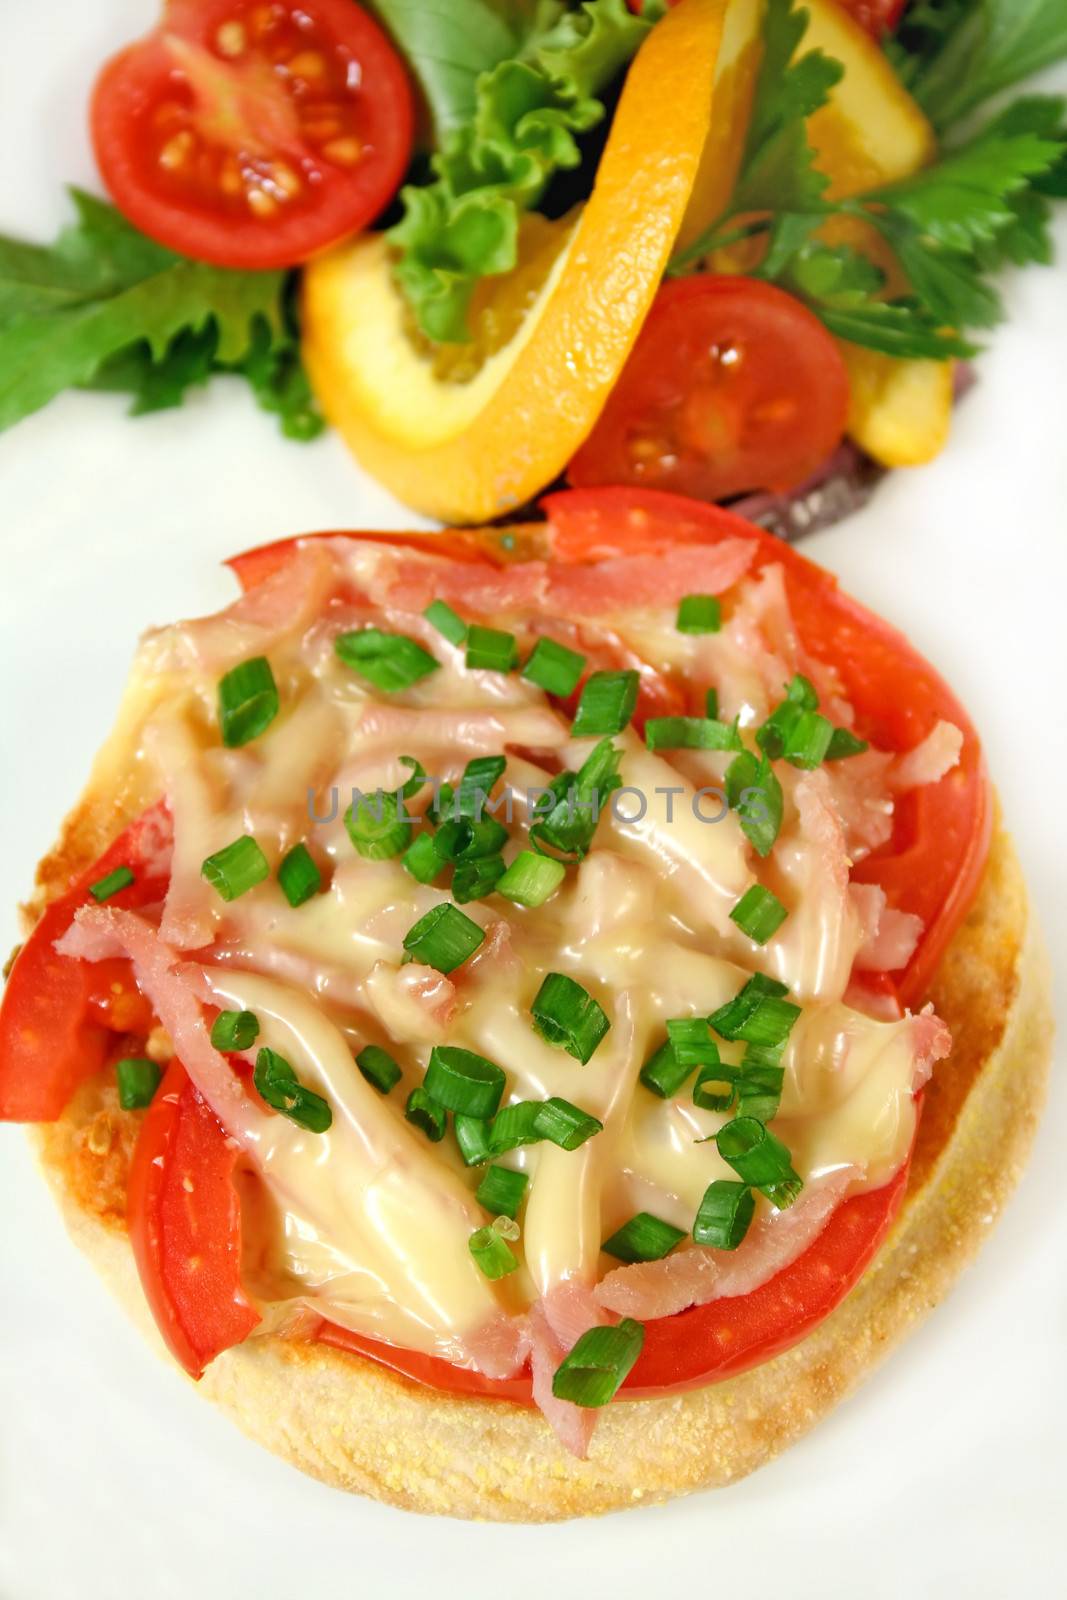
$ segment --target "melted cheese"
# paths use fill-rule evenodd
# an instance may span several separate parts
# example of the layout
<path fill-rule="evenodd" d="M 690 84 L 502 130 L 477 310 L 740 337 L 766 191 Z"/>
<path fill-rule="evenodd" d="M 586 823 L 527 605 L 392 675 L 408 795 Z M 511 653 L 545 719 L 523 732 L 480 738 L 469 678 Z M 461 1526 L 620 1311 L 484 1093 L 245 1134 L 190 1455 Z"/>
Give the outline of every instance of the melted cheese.
<path fill-rule="evenodd" d="M 168 796 L 175 823 L 174 874 L 161 926 L 172 943 L 193 950 L 219 1003 L 256 1012 L 262 1035 L 334 1109 L 332 1129 L 317 1137 L 276 1116 L 246 1152 L 271 1203 L 257 1214 L 258 1251 L 277 1295 L 308 1303 L 334 1322 L 393 1343 L 486 1367 L 485 1345 L 505 1315 L 566 1280 L 596 1281 L 603 1236 L 639 1207 L 688 1227 L 709 1181 L 733 1175 L 708 1140 L 725 1118 L 694 1107 L 687 1093 L 663 1102 L 639 1086 L 638 1071 L 674 1016 L 708 1014 L 731 998 L 755 968 L 775 971 L 806 1004 L 785 1055 L 786 1086 L 776 1127 L 804 1180 L 853 1168 L 857 1186 L 883 1184 L 904 1159 L 914 1130 L 912 1050 L 906 1024 L 878 1022 L 843 1005 L 855 934 L 845 896 L 820 896 L 819 867 L 790 802 L 775 862 L 757 861 L 732 814 L 700 821 L 693 795 L 722 781 L 722 758 L 651 754 L 631 730 L 618 738 L 627 795 L 602 818 L 591 854 L 543 909 L 528 912 L 497 897 L 463 907 L 487 932 L 486 946 L 458 972 L 423 989 L 400 968 L 403 935 L 421 914 L 449 898 L 446 888 L 418 885 L 397 861 L 369 862 L 355 854 L 341 820 L 353 790 L 403 784 L 410 754 L 438 779 L 455 779 L 471 755 L 506 751 L 512 851 L 526 840 L 529 790 L 542 787 L 559 762 L 579 766 L 591 742 L 568 743 L 568 723 L 520 677 L 466 671 L 461 655 L 414 614 L 386 610 L 388 626 L 419 638 L 442 668 L 404 694 L 379 698 L 335 657 L 332 636 L 375 615 L 335 603 L 324 613 L 330 551 L 323 545 L 301 567 L 292 607 L 245 601 L 229 617 L 155 634 L 146 641 L 119 726 L 97 769 L 97 783 Z M 507 1102 L 561 1095 L 598 1116 L 605 1130 L 573 1152 L 535 1145 L 503 1158 L 532 1177 L 518 1251 L 523 1270 L 496 1284 L 482 1277 L 467 1248 L 469 1234 L 487 1221 L 451 1138 L 434 1146 L 402 1117 L 406 1094 L 421 1080 L 433 1042 L 446 1042 L 485 1053 L 507 1072 Z M 727 710 L 764 714 L 770 679 L 796 664 L 777 609 L 774 646 L 754 656 L 753 637 L 777 592 L 765 577 L 748 584 L 731 623 L 711 641 L 677 634 L 673 612 L 644 611 L 612 624 L 652 661 L 670 661 L 702 682 L 728 677 Z M 293 910 L 272 879 L 228 905 L 202 883 L 200 861 L 243 832 L 253 832 L 272 863 L 304 837 L 332 869 L 325 892 Z M 586 1066 L 547 1044 L 533 1031 L 528 1007 L 546 972 L 570 972 L 604 1005 L 612 1028 Z M 221 750 L 213 713 L 218 677 L 239 659 L 268 653 L 284 708 L 267 732 L 242 751 Z M 773 885 L 792 911 L 778 942 L 761 952 L 728 919 L 737 899 L 757 880 Z M 362 1079 L 352 1056 L 368 1039 L 385 1044 L 402 1065 L 403 1084 L 383 1098 Z M 344 574 L 377 594 L 393 556 L 346 545 Z"/>

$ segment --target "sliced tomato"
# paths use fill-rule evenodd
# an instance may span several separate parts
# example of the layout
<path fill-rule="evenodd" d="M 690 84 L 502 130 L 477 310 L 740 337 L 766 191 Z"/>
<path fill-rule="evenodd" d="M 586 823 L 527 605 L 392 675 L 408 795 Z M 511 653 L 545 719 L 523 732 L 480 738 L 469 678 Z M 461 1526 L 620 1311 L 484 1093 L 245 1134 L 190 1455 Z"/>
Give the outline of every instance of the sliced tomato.
<path fill-rule="evenodd" d="M 167 1347 L 191 1377 L 199 1378 L 208 1364 L 224 1350 L 243 1341 L 261 1320 L 241 1286 L 241 1221 L 239 1200 L 234 1178 L 239 1153 L 177 1059 L 173 1060 L 144 1118 L 131 1163 L 127 1193 L 127 1216 L 131 1243 L 145 1296 Z"/>
<path fill-rule="evenodd" d="M 50 903 L 14 963 L 0 1005 L 0 1120 L 42 1122 L 58 1119 L 74 1091 L 102 1067 L 112 1031 L 126 1031 L 145 1019 L 143 1004 L 134 1017 L 136 990 L 125 963 L 107 963 L 105 973 L 92 964 L 59 955 L 53 945 L 68 929 L 79 906 L 95 903 L 89 888 L 118 867 L 126 866 L 135 872 L 135 882 L 109 899 L 109 905 L 132 909 L 161 900 L 167 888 L 165 843 L 169 835 L 169 816 L 159 805 L 133 823 L 67 893 Z M 108 987 L 117 983 L 130 1008 L 108 1007 Z"/>
<path fill-rule="evenodd" d="M 896 30 L 907 4 L 907 0 L 839 0 L 844 9 L 874 37 L 880 40 Z"/>
<path fill-rule="evenodd" d="M 827 460 L 843 436 L 850 401 L 847 370 L 830 334 L 804 305 L 778 288 L 747 277 L 701 275 L 663 285 L 596 426 L 569 466 L 567 476 L 574 486 L 625 484 L 668 490 L 710 502 L 752 490 L 786 491 L 799 485 Z"/>
<path fill-rule="evenodd" d="M 98 79 L 90 108 L 93 143 L 101 177 L 119 208 L 138 229 L 183 255 L 233 268 L 262 269 L 292 266 L 368 225 L 395 194 L 410 159 L 413 136 L 413 101 L 405 66 L 377 22 L 350 0 L 171 0 L 157 29 L 107 62 Z"/>

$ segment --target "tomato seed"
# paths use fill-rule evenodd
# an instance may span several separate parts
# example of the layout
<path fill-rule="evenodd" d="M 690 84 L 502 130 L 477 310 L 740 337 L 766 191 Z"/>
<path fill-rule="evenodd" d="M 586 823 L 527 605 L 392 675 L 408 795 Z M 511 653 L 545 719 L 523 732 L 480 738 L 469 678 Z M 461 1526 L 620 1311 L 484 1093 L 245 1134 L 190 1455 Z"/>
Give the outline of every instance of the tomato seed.
<path fill-rule="evenodd" d="M 216 45 L 221 55 L 231 58 L 239 57 L 243 52 L 247 42 L 245 30 L 241 23 L 234 21 L 229 21 L 219 27 L 216 34 Z"/>

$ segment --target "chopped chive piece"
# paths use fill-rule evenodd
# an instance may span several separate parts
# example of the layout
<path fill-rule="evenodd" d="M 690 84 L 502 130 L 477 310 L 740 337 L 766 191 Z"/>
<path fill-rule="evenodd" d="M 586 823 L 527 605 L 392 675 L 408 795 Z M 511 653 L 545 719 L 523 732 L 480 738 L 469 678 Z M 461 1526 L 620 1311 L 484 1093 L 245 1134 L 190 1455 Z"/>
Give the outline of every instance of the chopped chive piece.
<path fill-rule="evenodd" d="M 824 756 L 824 761 L 832 761 L 844 759 L 864 753 L 869 747 L 868 742 L 859 738 L 848 729 L 843 727 L 836 727 L 833 732 Z"/>
<path fill-rule="evenodd" d="M 571 731 L 574 738 L 594 735 L 612 735 L 621 732 L 629 723 L 636 707 L 639 685 L 639 673 L 635 670 L 618 671 L 598 671 L 591 674 L 584 685 Z"/>
<path fill-rule="evenodd" d="M 717 687 L 709 687 L 706 692 L 705 701 L 705 715 L 709 720 L 719 720 L 719 699 Z"/>
<path fill-rule="evenodd" d="M 540 1104 L 534 1122 L 534 1127 L 539 1138 L 545 1139 L 567 1151 L 572 1151 L 602 1130 L 603 1124 L 595 1117 L 561 1097 L 551 1097 Z"/>
<path fill-rule="evenodd" d="M 494 891 L 505 870 L 505 866 L 502 855 L 494 855 L 489 857 L 457 865 L 454 871 L 451 888 L 453 897 L 457 904 L 464 904 L 474 900 L 483 898 Z"/>
<path fill-rule="evenodd" d="M 606 737 L 596 745 L 576 774 L 568 771 L 553 778 L 548 786 L 548 794 L 538 799 L 532 815 L 541 818 L 530 828 L 530 840 L 538 850 L 551 850 L 568 860 L 581 860 L 588 852 L 604 806 L 621 783 L 617 770 L 622 754 Z M 547 797 L 548 809 L 543 808 Z"/>
<path fill-rule="evenodd" d="M 249 835 L 245 835 L 203 860 L 200 873 L 225 901 L 232 902 L 269 877 L 269 863 L 257 841 Z"/>
<path fill-rule="evenodd" d="M 737 1078 L 738 1114 L 744 1117 L 752 1117 L 765 1124 L 771 1121 L 778 1113 L 784 1079 L 784 1069 L 781 1064 L 784 1045 L 773 1047 L 747 1045 Z"/>
<path fill-rule="evenodd" d="M 476 1200 L 492 1216 L 503 1215 L 515 1220 L 529 1181 L 528 1174 L 497 1165 L 492 1165 L 486 1171 L 476 1191 Z"/>
<path fill-rule="evenodd" d="M 792 765 L 804 770 L 813 770 L 821 764 L 832 739 L 834 730 L 829 720 L 815 711 L 803 710 L 785 736 L 783 752 L 784 759 Z"/>
<path fill-rule="evenodd" d="M 587 1408 L 598 1408 L 610 1402 L 635 1364 L 643 1346 L 645 1329 L 641 1324 L 625 1317 L 617 1325 L 595 1327 L 583 1334 L 560 1365 L 553 1377 L 552 1390 L 554 1396 Z"/>
<path fill-rule="evenodd" d="M 434 849 L 439 859 L 443 864 L 467 862 L 498 854 L 508 839 L 507 828 L 490 817 L 475 821 L 462 817 L 443 822 L 433 837 Z"/>
<path fill-rule="evenodd" d="M 719 1153 L 744 1182 L 757 1189 L 777 1207 L 784 1208 L 792 1204 L 803 1187 L 802 1181 L 793 1168 L 789 1149 L 759 1121 L 751 1117 L 737 1117 L 720 1129 L 715 1138 Z"/>
<path fill-rule="evenodd" d="M 692 1228 L 693 1239 L 698 1245 L 724 1250 L 735 1250 L 743 1240 L 754 1215 L 755 1197 L 747 1184 L 730 1180 L 715 1180 L 708 1187 L 703 1197 Z"/>
<path fill-rule="evenodd" d="M 115 869 L 90 886 L 89 892 L 97 903 L 103 903 L 135 882 L 135 873 L 127 866 L 122 866 Z"/>
<path fill-rule="evenodd" d="M 253 1077 L 256 1089 L 267 1104 L 307 1131 L 320 1134 L 326 1132 L 332 1124 L 332 1110 L 324 1098 L 300 1083 L 292 1066 L 283 1056 L 265 1046 L 258 1051 Z"/>
<path fill-rule="evenodd" d="M 401 1068 L 389 1052 L 377 1044 L 367 1044 L 356 1056 L 356 1064 L 363 1078 L 382 1094 L 388 1094 L 402 1078 Z"/>
<path fill-rule="evenodd" d="M 496 884 L 496 891 L 518 904 L 531 908 L 540 907 L 558 889 L 564 878 L 566 870 L 563 863 L 529 850 L 521 850 Z"/>
<path fill-rule="evenodd" d="M 734 998 L 709 1017 L 710 1028 L 727 1040 L 740 1040 L 753 1045 L 772 1047 L 783 1043 L 800 1014 L 800 1007 L 782 997 L 789 992 L 784 984 L 758 973 L 751 977 Z"/>
<path fill-rule="evenodd" d="M 490 1224 L 477 1230 L 470 1235 L 468 1245 L 470 1252 L 483 1274 L 491 1280 L 500 1279 L 518 1268 L 518 1260 L 506 1242 Z"/>
<path fill-rule="evenodd" d="M 461 1155 L 466 1166 L 482 1165 L 488 1161 L 492 1154 L 490 1143 L 490 1124 L 485 1119 L 456 1113 L 453 1119 L 453 1129 Z"/>
<path fill-rule="evenodd" d="M 741 751 L 743 747 L 736 723 L 728 724 L 709 717 L 670 716 L 650 719 L 646 724 L 645 731 L 646 744 L 650 750 L 671 749 L 691 749 L 711 751 Z"/>
<path fill-rule="evenodd" d="M 279 710 L 279 695 L 271 667 L 266 657 L 259 656 L 239 664 L 224 675 L 218 684 L 218 717 L 224 745 L 229 748 L 241 747 L 262 734 L 275 718 Z"/>
<path fill-rule="evenodd" d="M 454 1112 L 485 1119 L 493 1117 L 498 1109 L 506 1082 L 504 1070 L 483 1056 L 464 1048 L 448 1046 L 433 1046 L 424 1078 L 424 1087 L 437 1103 Z"/>
<path fill-rule="evenodd" d="M 766 755 L 760 761 L 749 751 L 745 750 L 734 758 L 726 772 L 725 783 L 727 800 L 731 808 L 736 810 L 742 830 L 759 855 L 764 858 L 770 853 L 781 827 L 784 801 L 780 784 Z"/>
<path fill-rule="evenodd" d="M 405 1105 L 405 1118 L 424 1133 L 431 1142 L 440 1142 L 444 1137 L 447 1126 L 447 1111 L 430 1096 L 422 1086 L 416 1086 L 409 1095 Z"/>
<path fill-rule="evenodd" d="M 407 779 L 399 791 L 402 799 L 411 799 L 428 781 L 427 774 L 418 759 L 409 755 L 402 755 L 398 758 L 400 764 L 406 766 L 410 769 L 411 776 Z"/>
<path fill-rule="evenodd" d="M 756 732 L 756 741 L 761 751 L 771 759 L 779 759 L 783 755 L 787 737 L 803 713 L 803 708 L 795 702 L 786 699 L 775 708 Z"/>
<path fill-rule="evenodd" d="M 676 1094 L 693 1072 L 693 1065 L 679 1062 L 669 1038 L 643 1066 L 639 1075 L 641 1083 L 660 1098 L 670 1098 Z"/>
<path fill-rule="evenodd" d="M 805 710 L 817 710 L 819 705 L 819 697 L 812 682 L 805 675 L 797 673 L 793 676 L 786 690 L 788 700 L 798 705 Z"/>
<path fill-rule="evenodd" d="M 466 637 L 466 667 L 476 670 L 489 670 L 507 673 L 516 667 L 518 660 L 518 650 L 515 637 L 512 633 L 472 624 L 468 627 Z"/>
<path fill-rule="evenodd" d="M 346 809 L 343 820 L 346 831 L 353 845 L 362 857 L 369 860 L 381 860 L 390 859 L 402 853 L 410 842 L 412 821 L 397 793 L 378 789 L 373 796 L 362 795 Z"/>
<path fill-rule="evenodd" d="M 305 903 L 319 891 L 322 882 L 320 870 L 303 842 L 296 844 L 283 858 L 277 872 L 278 881 L 290 906 L 295 908 Z"/>
<path fill-rule="evenodd" d="M 336 654 L 347 665 L 379 689 L 390 693 L 406 689 L 438 669 L 440 663 L 415 640 L 405 635 L 391 633 L 372 627 L 339 634 L 334 641 Z"/>
<path fill-rule="evenodd" d="M 703 1017 L 671 1019 L 666 1024 L 670 1042 L 679 1064 L 691 1067 L 702 1065 L 719 1065 L 720 1059 L 718 1048 L 711 1036 L 707 1019 Z"/>
<path fill-rule="evenodd" d="M 210 1041 L 216 1049 L 223 1052 L 239 1052 L 250 1048 L 258 1036 L 260 1030 L 257 1016 L 252 1012 L 247 1010 L 223 1010 L 218 1014 L 211 1028 Z"/>
<path fill-rule="evenodd" d="M 152 1060 L 145 1058 L 124 1058 L 117 1061 L 115 1068 L 119 1102 L 123 1110 L 142 1109 L 151 1103 L 162 1076 L 161 1068 Z"/>
<path fill-rule="evenodd" d="M 552 639 L 542 635 L 537 641 L 522 670 L 521 677 L 551 694 L 563 698 L 569 697 L 577 687 L 586 663 L 585 657 Z"/>
<path fill-rule="evenodd" d="M 443 871 L 443 864 L 435 848 L 434 837 L 431 833 L 425 832 L 418 835 L 404 852 L 401 858 L 402 865 L 419 883 L 430 884 Z"/>
<path fill-rule="evenodd" d="M 403 948 L 414 959 L 447 974 L 465 962 L 484 941 L 485 934 L 482 928 L 454 905 L 447 902 L 435 907 L 416 922 L 403 938 Z"/>
<path fill-rule="evenodd" d="M 683 598 L 679 604 L 676 626 L 679 632 L 689 634 L 703 634 L 719 632 L 721 628 L 721 605 L 719 599 L 713 595 L 693 594 Z"/>
<path fill-rule="evenodd" d="M 692 1092 L 693 1104 L 701 1109 L 722 1112 L 728 1111 L 732 1106 L 737 1093 L 736 1081 L 738 1068 L 719 1062 L 706 1064 L 700 1067 Z M 721 1086 L 715 1090 L 710 1085 Z"/>
<path fill-rule="evenodd" d="M 453 817 L 458 809 L 454 804 L 455 792 L 452 785 L 446 782 L 438 786 L 426 814 L 429 821 L 436 825 L 451 811 Z"/>
<path fill-rule="evenodd" d="M 604 1252 L 626 1263 L 646 1262 L 662 1259 L 685 1237 L 685 1231 L 647 1212 L 639 1212 L 604 1241 L 601 1248 Z"/>
<path fill-rule="evenodd" d="M 761 885 L 755 884 L 750 887 L 736 904 L 729 916 L 746 936 L 761 946 L 766 944 L 788 916 L 787 910 L 773 893 Z"/>
<path fill-rule="evenodd" d="M 543 1136 L 535 1127 L 542 1103 L 537 1101 L 524 1101 L 503 1107 L 494 1118 L 490 1130 L 490 1146 L 493 1155 L 498 1155 L 527 1144 L 539 1142 Z"/>
<path fill-rule="evenodd" d="M 536 1031 L 549 1043 L 563 1048 L 583 1064 L 587 1063 L 610 1027 L 610 1021 L 598 1002 L 576 981 L 564 974 L 550 972 L 543 981 L 531 1005 L 531 1013 Z"/>
<path fill-rule="evenodd" d="M 454 610 L 445 602 L 438 599 L 425 608 L 422 614 L 441 635 L 454 645 L 458 646 L 464 643 L 467 635 L 467 626 Z"/>
<path fill-rule="evenodd" d="M 458 817 L 481 821 L 493 788 L 506 771 L 506 758 L 503 754 L 473 758 L 466 766 L 455 794 L 455 812 Z"/>

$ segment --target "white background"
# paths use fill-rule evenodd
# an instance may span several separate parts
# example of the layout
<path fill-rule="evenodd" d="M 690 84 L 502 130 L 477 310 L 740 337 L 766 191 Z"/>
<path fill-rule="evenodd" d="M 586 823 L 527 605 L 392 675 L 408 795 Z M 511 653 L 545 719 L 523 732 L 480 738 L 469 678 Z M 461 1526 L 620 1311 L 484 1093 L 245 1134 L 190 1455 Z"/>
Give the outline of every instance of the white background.
<path fill-rule="evenodd" d="M 945 1306 L 859 1394 L 784 1459 L 731 1490 L 598 1521 L 527 1530 L 423 1520 L 324 1489 L 252 1446 L 143 1346 L 66 1238 L 18 1129 L 0 1128 L 0 1597 L 4 1600 L 212 1599 L 246 1592 L 268 1600 L 323 1593 L 465 1595 L 642 1595 L 687 1587 L 720 1595 L 997 1597 L 1067 1585 L 1063 1521 L 1067 1316 L 1067 1188 L 1063 1179 L 1067 1112 L 1062 1055 L 1029 1172 L 1002 1225 Z M 118 398 L 68 395 L 0 439 L 0 731 L 5 789 L 0 845 L 0 950 L 16 940 L 14 911 L 109 725 L 139 629 L 225 603 L 233 586 L 217 563 L 229 552 L 292 532 L 327 526 L 403 525 L 412 519 L 354 470 L 335 437 L 306 448 L 285 443 L 242 391 L 219 384 L 181 412 L 129 423 Z M 804 545 L 860 597 L 905 629 L 948 676 L 978 720 L 1056 960 L 1062 1010 L 1067 942 L 1064 698 L 1067 662 L 1067 297 L 1062 269 L 1030 271 L 1006 284 L 1012 319 L 981 364 L 981 384 L 962 407 L 949 453 L 933 467 L 889 481 L 866 513 Z M 94 183 L 82 115 L 95 64 L 151 20 L 153 0 L 2 0 L 0 229 L 45 238 L 63 218 L 62 182 Z M 1060 217 L 1060 259 L 1067 259 L 1067 217 Z"/>

